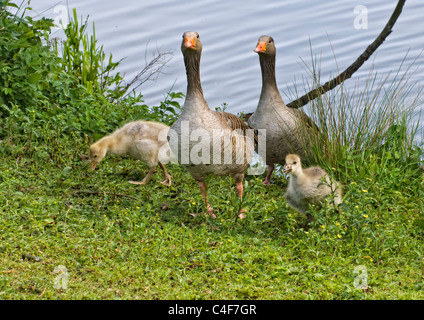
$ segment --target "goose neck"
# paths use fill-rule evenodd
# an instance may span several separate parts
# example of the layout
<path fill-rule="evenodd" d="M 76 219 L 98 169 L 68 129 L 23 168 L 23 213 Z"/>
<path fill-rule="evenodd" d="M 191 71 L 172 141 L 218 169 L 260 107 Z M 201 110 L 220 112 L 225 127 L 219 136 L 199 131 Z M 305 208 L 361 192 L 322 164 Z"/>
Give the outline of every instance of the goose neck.
<path fill-rule="evenodd" d="M 184 56 L 187 79 L 187 88 L 186 99 L 201 98 L 203 99 L 203 92 L 200 79 L 200 56 L 196 54 L 188 54 Z"/>
<path fill-rule="evenodd" d="M 268 91 L 277 91 L 278 93 L 277 83 L 276 85 L 275 66 L 275 56 L 268 56 L 260 55 L 260 62 L 262 77 L 262 89 Z"/>

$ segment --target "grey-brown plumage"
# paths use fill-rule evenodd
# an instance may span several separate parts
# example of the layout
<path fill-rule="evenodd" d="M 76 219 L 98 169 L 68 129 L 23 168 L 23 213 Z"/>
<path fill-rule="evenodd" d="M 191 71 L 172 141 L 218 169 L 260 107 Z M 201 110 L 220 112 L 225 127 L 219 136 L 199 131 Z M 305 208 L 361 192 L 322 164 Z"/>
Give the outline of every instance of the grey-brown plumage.
<path fill-rule="evenodd" d="M 207 203 L 205 179 L 208 174 L 220 176 L 225 175 L 232 175 L 236 181 L 236 188 L 241 198 L 243 189 L 242 182 L 244 175 L 253 155 L 254 148 L 253 141 L 248 136 L 249 129 L 253 131 L 247 124 L 238 117 L 230 113 L 213 111 L 209 107 L 204 98 L 200 78 L 200 62 L 202 45 L 197 32 L 184 32 L 181 48 L 183 54 L 187 77 L 187 90 L 186 97 L 182 112 L 179 118 L 171 127 L 169 138 L 169 142 L 172 150 L 177 157 L 179 162 L 193 177 L 199 183 L 205 203 L 211 213 L 211 209 Z"/>
<path fill-rule="evenodd" d="M 261 36 L 258 41 L 257 47 L 254 51 L 259 54 L 259 58 L 262 76 L 262 88 L 257 108 L 255 112 L 248 118 L 248 124 L 255 129 L 266 129 L 266 163 L 269 167 L 267 176 L 263 183 L 270 184 L 270 179 L 275 163 L 284 164 L 284 160 L 287 154 L 292 153 L 297 153 L 303 157 L 308 149 L 308 138 L 305 137 L 305 127 L 316 131 L 316 126 L 312 120 L 302 111 L 297 109 L 289 108 L 285 105 L 277 87 L 275 75 L 275 66 L 276 50 L 273 38 L 269 36 Z"/>
<path fill-rule="evenodd" d="M 138 120 L 126 124 L 109 135 L 104 137 L 90 146 L 90 158 L 92 162 L 92 170 L 94 170 L 101 160 L 105 157 L 107 152 L 118 155 L 125 155 L 140 160 L 148 165 L 149 171 L 145 178 L 141 181 L 131 181 L 129 183 L 145 185 L 156 170 L 157 165 L 160 165 L 165 175 L 165 180 L 160 183 L 171 186 L 171 177 L 167 171 L 164 163 L 173 160 L 173 155 L 166 140 L 167 133 L 170 126 L 158 122 Z"/>
<path fill-rule="evenodd" d="M 284 172 L 290 175 L 289 182 L 285 196 L 288 203 L 299 212 L 304 213 L 308 208 L 309 204 L 319 205 L 324 201 L 327 196 L 334 192 L 334 204 L 337 205 L 342 202 L 342 185 L 338 182 L 332 182 L 326 171 L 319 167 L 310 167 L 302 170 L 301 160 L 299 156 L 295 154 L 290 154 L 286 156 L 286 163 L 284 168 Z"/>

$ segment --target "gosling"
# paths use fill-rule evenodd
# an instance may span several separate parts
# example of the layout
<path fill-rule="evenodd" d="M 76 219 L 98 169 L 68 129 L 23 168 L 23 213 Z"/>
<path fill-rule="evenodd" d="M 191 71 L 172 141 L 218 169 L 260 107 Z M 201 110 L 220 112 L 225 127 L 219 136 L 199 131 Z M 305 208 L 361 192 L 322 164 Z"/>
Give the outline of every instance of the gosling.
<path fill-rule="evenodd" d="M 164 164 L 175 158 L 170 149 L 166 138 L 169 130 L 169 126 L 158 122 L 138 120 L 126 124 L 111 134 L 102 138 L 98 141 L 90 146 L 91 169 L 95 170 L 96 167 L 106 155 L 107 152 L 122 156 L 128 156 L 146 163 L 149 168 L 147 175 L 142 181 L 129 181 L 130 183 L 140 185 L 146 185 L 155 171 L 158 163 L 165 174 L 165 180 L 160 183 L 170 186 L 172 177 L 168 173 Z"/>
<path fill-rule="evenodd" d="M 301 161 L 299 156 L 295 154 L 288 154 L 285 159 L 286 163 L 283 172 L 290 175 L 289 182 L 285 196 L 286 201 L 295 209 L 304 215 L 308 208 L 309 204 L 320 205 L 327 196 L 334 192 L 334 203 L 337 207 L 342 201 L 342 185 L 338 182 L 331 182 L 329 176 L 326 171 L 319 167 L 311 167 L 304 169 L 302 169 Z M 309 220 L 312 220 L 312 216 L 308 215 Z"/>

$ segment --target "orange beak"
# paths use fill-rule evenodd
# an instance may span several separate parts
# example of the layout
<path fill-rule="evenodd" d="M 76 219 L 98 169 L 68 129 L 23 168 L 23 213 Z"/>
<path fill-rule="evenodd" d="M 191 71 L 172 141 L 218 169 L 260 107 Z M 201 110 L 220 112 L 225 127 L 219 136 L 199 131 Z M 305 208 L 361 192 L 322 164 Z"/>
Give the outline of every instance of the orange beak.
<path fill-rule="evenodd" d="M 92 161 L 91 164 L 91 170 L 95 170 L 97 163 L 94 161 Z"/>
<path fill-rule="evenodd" d="M 258 43 L 254 51 L 254 52 L 258 53 L 262 53 L 266 52 L 266 43 L 264 42 L 258 42 Z"/>
<path fill-rule="evenodd" d="M 188 48 L 193 49 L 195 49 L 196 45 L 196 42 L 194 37 L 185 37 L 184 39 L 184 43 L 183 45 Z"/>

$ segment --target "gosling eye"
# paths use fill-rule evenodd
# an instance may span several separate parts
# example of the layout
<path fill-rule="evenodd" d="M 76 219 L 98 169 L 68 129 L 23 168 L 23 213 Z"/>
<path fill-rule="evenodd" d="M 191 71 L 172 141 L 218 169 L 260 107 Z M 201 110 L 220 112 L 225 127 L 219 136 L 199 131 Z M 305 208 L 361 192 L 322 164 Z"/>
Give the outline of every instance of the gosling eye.
<path fill-rule="evenodd" d="M 298 162 L 294 161 L 293 164 L 296 164 Z"/>
<path fill-rule="evenodd" d="M 94 158 L 97 158 L 97 155 L 94 155 Z"/>
<path fill-rule="evenodd" d="M 197 35 L 197 38 L 199 38 L 199 35 Z"/>

